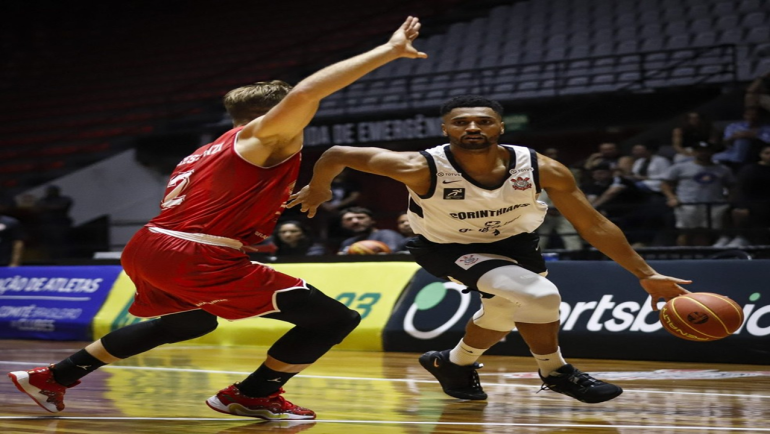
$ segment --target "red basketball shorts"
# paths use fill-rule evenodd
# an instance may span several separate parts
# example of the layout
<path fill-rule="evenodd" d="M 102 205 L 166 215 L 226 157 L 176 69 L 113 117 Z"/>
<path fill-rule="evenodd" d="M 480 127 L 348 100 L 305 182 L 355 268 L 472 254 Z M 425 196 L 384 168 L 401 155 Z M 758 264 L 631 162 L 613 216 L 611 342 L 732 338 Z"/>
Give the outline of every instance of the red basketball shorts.
<path fill-rule="evenodd" d="M 278 292 L 308 287 L 303 280 L 279 272 L 265 265 L 252 263 L 249 257 L 242 252 L 231 248 L 204 244 L 150 231 L 143 227 L 129 242 L 122 253 L 121 261 L 123 268 L 136 286 L 135 300 L 129 309 L 130 313 L 138 317 L 154 317 L 197 309 L 201 309 L 228 320 L 235 320 L 279 311 L 274 301 Z"/>

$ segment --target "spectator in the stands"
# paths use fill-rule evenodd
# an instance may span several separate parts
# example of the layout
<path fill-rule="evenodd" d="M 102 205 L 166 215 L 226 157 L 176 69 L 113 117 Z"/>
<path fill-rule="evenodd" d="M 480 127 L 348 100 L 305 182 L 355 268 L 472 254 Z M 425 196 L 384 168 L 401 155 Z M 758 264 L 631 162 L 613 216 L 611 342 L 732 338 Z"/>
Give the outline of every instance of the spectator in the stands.
<path fill-rule="evenodd" d="M 661 190 L 667 199 L 667 205 L 675 210 L 676 227 L 679 231 L 677 246 L 708 246 L 715 240 L 715 235 L 722 232 L 725 214 L 729 207 L 727 201 L 728 197 L 725 192 L 735 184 L 735 179 L 731 169 L 712 160 L 716 146 L 707 142 L 700 142 L 693 147 L 694 160 L 677 163 L 671 166 L 661 186 Z"/>
<path fill-rule="evenodd" d="M 327 252 L 325 246 L 321 243 L 314 242 L 310 229 L 299 221 L 291 220 L 287 220 L 278 224 L 273 232 L 272 241 L 276 247 L 275 256 L 279 257 L 288 256 L 316 256 L 323 255 Z"/>
<path fill-rule="evenodd" d="M 396 224 L 398 232 L 407 240 L 417 235 L 412 230 L 408 217 L 408 213 L 406 211 L 402 211 L 398 216 L 396 220 Z M 410 252 L 406 249 L 404 244 L 401 250 L 396 253 L 404 253 L 409 254 Z"/>
<path fill-rule="evenodd" d="M 673 162 L 676 163 L 694 159 L 693 148 L 700 142 L 706 142 L 714 144 L 719 143 L 720 137 L 719 131 L 714 127 L 712 122 L 704 117 L 700 112 L 688 112 L 683 118 L 679 126 L 672 130 L 672 134 L 671 143 L 676 153 L 673 158 Z"/>
<path fill-rule="evenodd" d="M 638 232 L 636 236 L 638 240 L 637 246 L 645 245 L 667 245 L 673 241 L 667 239 L 666 228 L 674 218 L 671 209 L 666 206 L 666 200 L 661 191 L 661 184 L 671 165 L 670 160 L 657 154 L 658 146 L 654 141 L 649 141 L 643 144 L 637 144 L 632 147 L 631 154 L 633 161 L 628 178 L 634 181 L 637 188 L 646 194 L 646 200 L 629 219 L 631 225 L 635 227 Z"/>
<path fill-rule="evenodd" d="M 582 166 L 576 167 L 565 162 L 561 157 L 561 153 L 558 148 L 553 147 L 549 147 L 544 150 L 542 154 L 567 166 L 572 173 L 579 185 L 583 179 L 583 170 Z"/>
<path fill-rule="evenodd" d="M 598 165 L 603 164 L 608 165 L 611 170 L 617 170 L 621 162 L 624 157 L 621 153 L 616 143 L 607 142 L 599 144 L 598 151 L 590 155 L 583 164 L 583 169 L 590 171 Z"/>
<path fill-rule="evenodd" d="M 759 149 L 765 145 L 770 143 L 770 126 L 765 119 L 765 115 L 759 107 L 749 107 L 744 110 L 744 120 L 731 123 L 725 127 L 724 136 L 724 141 L 726 148 L 724 151 L 717 153 L 713 156 L 714 161 L 724 164 L 731 168 L 736 172 L 744 165 L 754 161 L 758 158 Z"/>
<path fill-rule="evenodd" d="M 634 145 L 631 150 L 631 156 L 633 160 L 632 166 L 628 177 L 636 181 L 636 185 L 644 191 L 652 193 L 660 193 L 660 184 L 672 163 L 666 158 L 656 154 L 658 147 L 654 142 L 648 142 L 647 143 Z"/>
<path fill-rule="evenodd" d="M 396 221 L 397 227 L 399 233 L 406 238 L 409 238 L 415 236 L 415 234 L 412 229 L 409 221 L 407 212 L 403 210 L 398 216 Z"/>
<path fill-rule="evenodd" d="M 539 243 L 540 250 L 542 251 L 548 248 L 553 248 L 551 241 L 555 240 L 560 243 L 563 248 L 569 250 L 582 250 L 582 241 L 575 228 L 558 210 L 548 196 L 544 189 L 539 196 L 538 200 L 548 205 L 548 210 L 541 225 L 537 228 L 537 232 L 540 238 Z"/>
<path fill-rule="evenodd" d="M 549 147 L 551 148 L 548 148 L 543 151 L 543 155 L 544 155 L 548 157 L 557 161 L 561 161 L 560 157 L 560 153 L 558 149 L 553 147 Z"/>
<path fill-rule="evenodd" d="M 752 244 L 759 245 L 767 245 L 770 241 L 770 145 L 765 145 L 760 151 L 758 162 L 746 165 L 738 173 L 732 212 L 733 222 L 737 232 L 736 237 L 726 243 L 726 247 L 741 247 Z"/>
<path fill-rule="evenodd" d="M 348 177 L 349 171 L 345 170 L 333 179 L 331 186 L 332 197 L 329 201 L 324 203 L 318 208 L 316 216 L 314 218 L 315 223 L 318 227 L 318 232 L 322 240 L 330 239 L 339 242 L 346 234 L 344 230 L 340 225 L 339 216 L 339 211 L 345 208 L 356 205 L 361 198 L 361 190 L 359 184 Z"/>
<path fill-rule="evenodd" d="M 635 243 L 639 242 L 636 236 L 635 218 L 634 214 L 638 211 L 639 207 L 644 205 L 647 199 L 647 193 L 640 190 L 632 180 L 615 174 L 609 163 L 603 162 L 594 166 L 591 170 L 591 180 L 581 187 L 589 201 L 594 207 L 626 232 L 630 242 Z"/>
<path fill-rule="evenodd" d="M 758 77 L 750 83 L 746 90 L 745 101 L 745 107 L 762 107 L 765 111 L 770 112 L 770 70 L 768 72 Z"/>
<path fill-rule="evenodd" d="M 352 235 L 341 243 L 338 254 L 347 254 L 348 249 L 353 243 L 363 240 L 374 240 L 383 242 L 389 247 L 391 252 L 398 252 L 403 250 L 406 240 L 402 235 L 395 231 L 387 229 L 378 229 L 371 210 L 363 207 L 352 207 L 344 209 L 340 213 L 341 226 Z"/>

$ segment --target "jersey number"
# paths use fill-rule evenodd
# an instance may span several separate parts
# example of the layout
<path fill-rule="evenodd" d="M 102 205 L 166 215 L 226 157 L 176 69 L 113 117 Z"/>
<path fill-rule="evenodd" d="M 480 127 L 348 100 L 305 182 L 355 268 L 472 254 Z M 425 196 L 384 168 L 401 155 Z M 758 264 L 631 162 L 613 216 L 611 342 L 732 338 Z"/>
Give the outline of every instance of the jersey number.
<path fill-rule="evenodd" d="M 166 188 L 173 188 L 164 198 L 160 205 L 163 210 L 175 207 L 179 205 L 184 201 L 186 196 L 181 193 L 190 185 L 190 178 L 194 171 L 194 170 L 180 173 L 172 178 Z"/>

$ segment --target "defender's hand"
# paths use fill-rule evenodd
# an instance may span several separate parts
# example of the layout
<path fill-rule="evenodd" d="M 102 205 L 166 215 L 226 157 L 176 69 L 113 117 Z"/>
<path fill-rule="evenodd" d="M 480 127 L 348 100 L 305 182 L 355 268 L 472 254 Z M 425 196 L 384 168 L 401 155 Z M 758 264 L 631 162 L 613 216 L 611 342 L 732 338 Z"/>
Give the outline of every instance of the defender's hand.
<path fill-rule="evenodd" d="M 412 46 L 412 42 L 419 36 L 419 32 L 421 25 L 418 18 L 416 17 L 409 16 L 401 26 L 391 37 L 388 44 L 399 53 L 399 57 L 414 58 L 428 58 L 427 54 L 419 51 Z"/>
<path fill-rule="evenodd" d="M 297 192 L 291 195 L 287 204 L 287 208 L 292 208 L 298 205 L 301 205 L 300 211 L 307 212 L 308 218 L 313 218 L 317 212 L 317 208 L 323 203 L 331 199 L 332 195 L 331 189 L 311 189 L 309 184 Z"/>

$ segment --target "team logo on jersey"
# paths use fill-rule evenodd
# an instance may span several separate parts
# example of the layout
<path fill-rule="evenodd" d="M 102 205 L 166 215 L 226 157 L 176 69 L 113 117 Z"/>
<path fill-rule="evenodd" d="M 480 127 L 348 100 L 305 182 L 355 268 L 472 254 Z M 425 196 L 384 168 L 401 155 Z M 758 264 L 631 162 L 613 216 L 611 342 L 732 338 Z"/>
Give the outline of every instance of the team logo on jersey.
<path fill-rule="evenodd" d="M 510 262 L 515 264 L 519 263 L 515 260 L 505 256 L 490 254 L 482 253 L 484 254 L 470 253 L 472 254 L 467 254 L 460 257 L 455 261 L 455 264 L 464 269 L 467 270 L 479 263 L 491 260 L 501 260 Z"/>
<path fill-rule="evenodd" d="M 526 190 L 531 188 L 532 186 L 531 182 L 529 177 L 525 178 L 521 177 L 517 177 L 516 179 L 511 179 L 512 185 L 515 190 Z"/>
<path fill-rule="evenodd" d="M 443 199 L 448 200 L 464 200 L 465 190 L 464 188 L 444 188 Z"/>
<path fill-rule="evenodd" d="M 457 259 L 456 262 L 457 265 L 466 270 L 473 266 L 481 260 L 481 258 L 473 254 L 467 254 L 469 255 L 464 255 Z"/>

